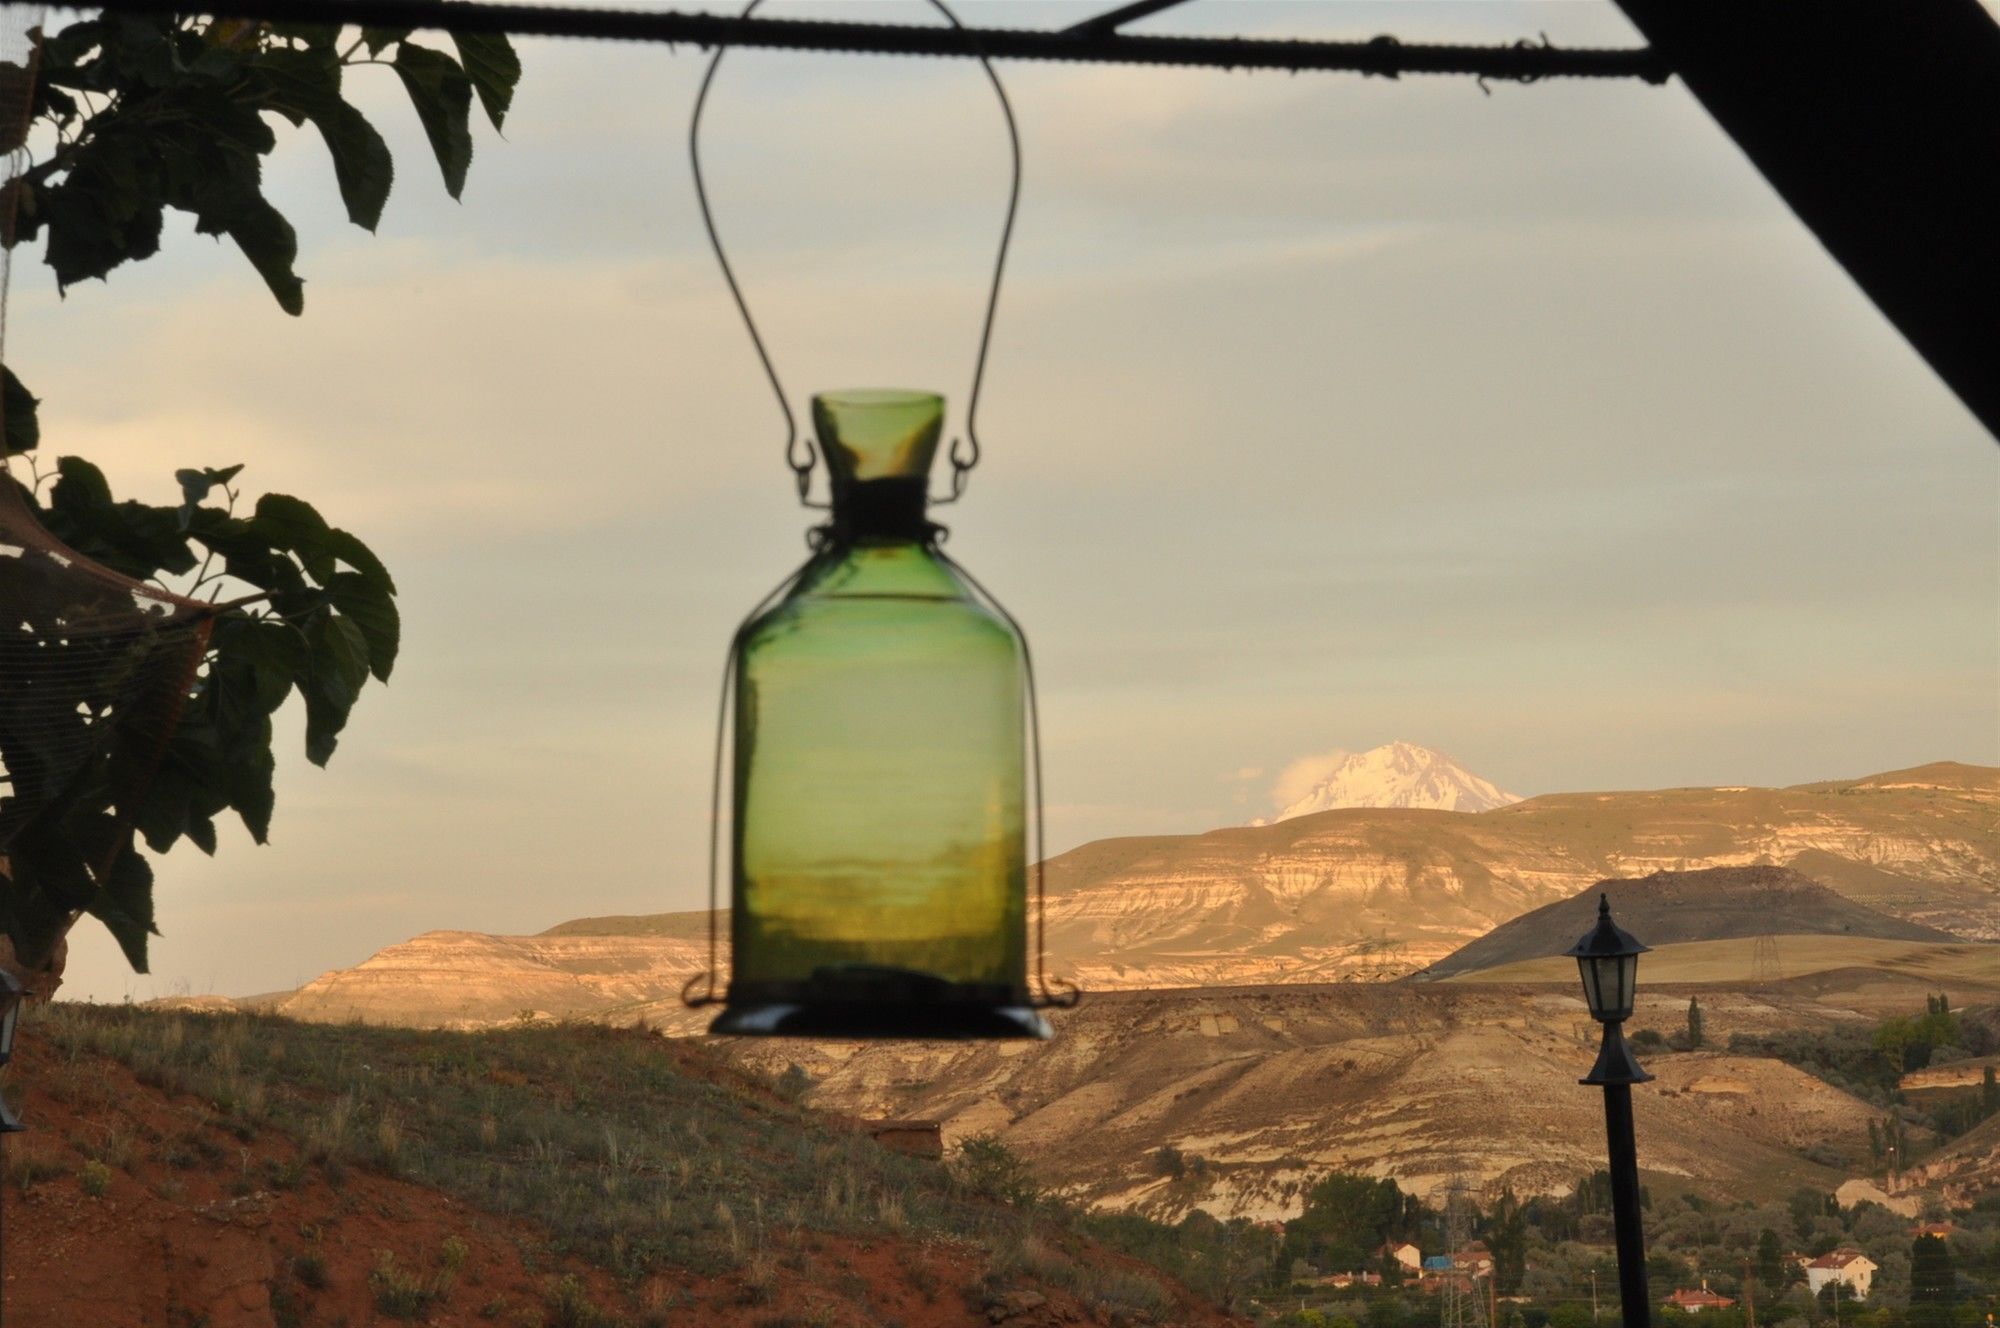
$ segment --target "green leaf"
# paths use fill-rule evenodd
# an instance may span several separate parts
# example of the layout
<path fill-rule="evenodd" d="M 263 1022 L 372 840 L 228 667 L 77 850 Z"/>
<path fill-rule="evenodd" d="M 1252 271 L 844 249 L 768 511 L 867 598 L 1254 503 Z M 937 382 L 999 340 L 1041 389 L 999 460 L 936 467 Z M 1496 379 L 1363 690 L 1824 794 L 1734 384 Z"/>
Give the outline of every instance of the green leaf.
<path fill-rule="evenodd" d="M 386 48 L 406 39 L 415 29 L 406 27 L 370 27 L 364 26 L 361 31 L 361 37 L 371 56 L 377 56 Z"/>
<path fill-rule="evenodd" d="M 153 851 L 164 853 L 185 833 L 190 791 L 186 780 L 170 762 L 162 766 L 146 789 L 144 798 L 134 819 L 135 827 Z"/>
<path fill-rule="evenodd" d="M 153 892 L 154 878 L 151 866 L 135 847 L 126 847 L 116 858 L 111 870 L 85 910 L 102 921 L 117 941 L 135 972 L 148 972 L 148 936 L 159 934 L 155 924 Z"/>
<path fill-rule="evenodd" d="M 75 512 L 95 508 L 110 508 L 113 504 L 112 494 L 102 471 L 89 462 L 75 456 L 65 456 L 58 459 L 59 480 L 51 494 L 51 506 L 59 511 Z"/>
<path fill-rule="evenodd" d="M 337 183 L 351 221 L 371 231 L 376 230 L 393 182 L 393 160 L 386 142 L 358 110 L 341 98 L 342 67 L 331 48 L 300 51 L 274 47 L 259 58 L 257 68 L 269 89 L 268 104 L 295 122 L 309 118 L 321 134 L 332 157 Z"/>
<path fill-rule="evenodd" d="M 268 844 L 270 822 L 275 810 L 275 794 L 273 784 L 275 756 L 267 749 L 251 760 L 232 764 L 231 799 L 240 819 L 257 844 Z"/>
<path fill-rule="evenodd" d="M 240 659 L 255 671 L 257 690 L 265 714 L 281 706 L 293 686 L 309 683 L 311 660 L 306 638 L 298 629 L 286 623 L 270 619 L 235 618 L 219 623 L 213 639 L 219 660 Z"/>
<path fill-rule="evenodd" d="M 400 644 L 400 615 L 392 597 L 376 583 L 359 573 L 345 572 L 336 574 L 328 584 L 331 601 L 339 612 L 354 623 L 366 641 L 369 669 L 377 679 L 386 683 L 393 668 Z"/>
<path fill-rule="evenodd" d="M 306 630 L 306 641 L 309 648 L 313 689 L 331 700 L 349 703 L 357 696 L 369 676 L 368 643 L 357 623 L 343 616 L 322 614 Z"/>
<path fill-rule="evenodd" d="M 455 199 L 460 198 L 473 153 L 469 124 L 473 84 L 459 64 L 443 53 L 405 41 L 397 47 L 393 67 L 401 78 L 437 158 L 448 193 Z"/>
<path fill-rule="evenodd" d="M 326 547 L 342 562 L 380 589 L 390 594 L 397 593 L 394 583 L 386 568 L 366 544 L 342 528 L 329 531 Z"/>
<path fill-rule="evenodd" d="M 252 536 L 266 540 L 274 547 L 296 554 L 316 581 L 324 585 L 334 572 L 334 554 L 328 546 L 333 534 L 324 520 L 310 504 L 288 495 L 266 493 L 258 501 L 247 531 Z"/>
<path fill-rule="evenodd" d="M 484 111 L 495 130 L 500 130 L 522 72 L 521 61 L 505 34 L 451 32 L 450 36 L 457 50 L 464 72 L 470 79 Z"/>
<path fill-rule="evenodd" d="M 229 235 L 263 278 L 282 309 L 294 317 L 303 314 L 303 282 L 292 269 L 298 253 L 296 233 L 290 223 L 260 195 L 245 196 L 219 225 L 221 231 Z M 204 220 L 198 220 L 197 232 L 211 233 Z"/>
<path fill-rule="evenodd" d="M 308 759 L 323 767 L 331 757 L 356 697 L 368 678 L 368 654 L 366 641 L 355 622 L 332 614 L 320 614 L 305 630 L 311 657 L 311 683 L 305 690 L 307 713 L 306 747 Z"/>
<path fill-rule="evenodd" d="M 0 442 L 0 456 L 16 454 L 34 450 L 39 442 L 38 399 L 30 393 L 10 368 L 0 364 L 0 424 L 4 424 L 4 440 Z"/>
<path fill-rule="evenodd" d="M 333 159 L 337 183 L 351 221 L 371 231 L 376 230 L 394 181 L 393 155 L 381 135 L 357 109 L 343 102 L 313 117 Z"/>
<path fill-rule="evenodd" d="M 183 502 L 179 510 L 179 528 L 185 530 L 189 527 L 194 511 L 207 497 L 214 485 L 210 472 L 188 469 L 175 470 L 175 477 L 183 492 Z"/>

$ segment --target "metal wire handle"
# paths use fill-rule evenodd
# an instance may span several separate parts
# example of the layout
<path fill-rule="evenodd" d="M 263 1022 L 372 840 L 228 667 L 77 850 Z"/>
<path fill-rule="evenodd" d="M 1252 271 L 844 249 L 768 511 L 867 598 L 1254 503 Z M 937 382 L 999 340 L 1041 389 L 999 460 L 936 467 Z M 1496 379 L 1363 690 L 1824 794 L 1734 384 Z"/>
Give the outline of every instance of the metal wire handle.
<path fill-rule="evenodd" d="M 785 461 L 795 478 L 801 503 L 810 507 L 825 506 L 809 500 L 810 482 L 818 454 L 811 439 L 801 439 L 794 412 L 723 247 L 709 204 L 700 158 L 699 133 L 707 97 L 727 47 L 719 45 L 702 78 L 692 112 L 689 131 L 689 157 L 698 206 L 711 247 L 786 422 Z M 1012 181 L 982 325 L 963 435 L 953 439 L 947 452 L 953 470 L 949 494 L 930 500 L 938 504 L 954 503 L 964 494 L 969 474 L 978 464 L 983 453 L 976 422 L 1002 281 L 1018 210 L 1022 171 L 1022 154 L 1017 123 L 1002 82 L 985 54 L 976 56 L 998 96 L 1009 139 Z M 954 29 L 969 31 L 943 0 L 926 0 Z M 764 0 L 749 0 L 740 17 L 749 18 Z"/>

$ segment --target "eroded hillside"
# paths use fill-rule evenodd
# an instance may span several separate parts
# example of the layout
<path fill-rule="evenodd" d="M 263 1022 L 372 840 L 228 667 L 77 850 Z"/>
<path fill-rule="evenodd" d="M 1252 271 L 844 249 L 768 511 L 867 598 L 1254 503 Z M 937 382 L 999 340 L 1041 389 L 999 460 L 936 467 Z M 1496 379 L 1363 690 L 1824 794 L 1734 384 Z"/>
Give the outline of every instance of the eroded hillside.
<path fill-rule="evenodd" d="M 1602 1163 L 1602 1102 L 1576 1082 L 1595 1057 L 1598 1029 L 1569 988 L 1445 984 L 1411 988 L 1351 985 L 1103 995 L 1062 1016 L 1051 1043 L 925 1046 L 738 1042 L 735 1057 L 768 1070 L 796 1063 L 817 1083 L 809 1100 L 850 1111 L 939 1118 L 948 1137 L 995 1130 L 1057 1182 L 1094 1203 L 1169 1216 L 1196 1205 L 1220 1216 L 1295 1217 L 1302 1183 L 1331 1168 L 1395 1177 L 1404 1187 L 1431 1194 L 1455 1173 L 1527 1193 L 1561 1193 Z M 1879 1110 L 1780 1061 L 1702 1052 L 1656 1057 L 1657 1083 L 1637 1096 L 1642 1168 L 1718 1192 L 1785 1194 L 1802 1185 L 1831 1189 L 1865 1158 L 1867 1123 Z M 1870 1009 L 1921 1005 L 1921 983 L 1881 984 L 1872 979 L 1840 990 L 1701 991 L 1712 1038 L 1871 1019 Z M 1647 987 L 1636 1022 L 1678 1027 L 1690 990 Z M 1190 1164 L 1178 1177 L 1157 1165 L 1159 1149 L 1169 1146 Z"/>
<path fill-rule="evenodd" d="M 1601 879 L 1759 864 L 1789 865 L 1859 905 L 1968 938 L 2000 938 L 2000 770 L 1945 763 L 1858 780 L 1785 789 L 1698 789 L 1548 796 L 1483 813 L 1356 809 L 1198 835 L 1098 841 L 1049 862 L 1048 938 L 1051 966 L 1093 991 L 1389 980 L 1414 972 L 1522 914 L 1576 894 Z M 333 971 L 276 1000 L 275 1008 L 295 1018 L 475 1027 L 533 1017 L 572 1017 L 690 1029 L 700 1025 L 678 1008 L 679 991 L 706 963 L 706 913 L 580 919 L 525 938 L 437 931 L 388 947 L 354 968 Z"/>

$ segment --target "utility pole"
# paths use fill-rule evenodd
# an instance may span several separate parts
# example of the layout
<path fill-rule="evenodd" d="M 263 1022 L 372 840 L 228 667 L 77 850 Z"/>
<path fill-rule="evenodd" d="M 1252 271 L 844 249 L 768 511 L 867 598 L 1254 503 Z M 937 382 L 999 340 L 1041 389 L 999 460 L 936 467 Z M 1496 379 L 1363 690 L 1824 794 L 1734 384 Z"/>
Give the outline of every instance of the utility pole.
<path fill-rule="evenodd" d="M 1495 1328 L 1486 1314 L 1486 1299 L 1479 1295 L 1476 1277 L 1467 1277 L 1463 1282 L 1458 1260 L 1471 1236 L 1470 1199 L 1466 1177 L 1455 1173 L 1448 1181 L 1445 1193 L 1444 1233 L 1447 1256 L 1452 1266 L 1445 1272 L 1440 1293 L 1440 1328 Z"/>
<path fill-rule="evenodd" d="M 1755 1286 L 1753 1278 L 1751 1261 L 1746 1259 L 1744 1263 L 1743 1292 L 1745 1312 L 1745 1328 L 1756 1328 Z"/>
<path fill-rule="evenodd" d="M 1599 1308 L 1597 1274 L 1596 1268 L 1592 1267 L 1590 1274 L 1592 1317 L 1593 1326 L 1599 1321 Z"/>

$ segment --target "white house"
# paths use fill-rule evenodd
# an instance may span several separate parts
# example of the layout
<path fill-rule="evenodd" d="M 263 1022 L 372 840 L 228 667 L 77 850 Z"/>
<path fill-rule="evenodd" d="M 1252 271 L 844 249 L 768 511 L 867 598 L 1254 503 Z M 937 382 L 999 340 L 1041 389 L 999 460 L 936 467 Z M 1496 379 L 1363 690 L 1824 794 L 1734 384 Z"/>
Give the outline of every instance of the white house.
<path fill-rule="evenodd" d="M 1836 1249 L 1809 1262 L 1805 1268 L 1809 1290 L 1816 1295 L 1830 1283 L 1842 1283 L 1856 1299 L 1864 1299 L 1869 1295 L 1873 1276 L 1879 1267 L 1859 1250 L 1844 1247 Z"/>
<path fill-rule="evenodd" d="M 1410 1272 L 1420 1272 L 1422 1265 L 1422 1256 L 1418 1247 L 1408 1242 L 1391 1242 L 1377 1249 L 1374 1253 L 1378 1259 L 1385 1258 L 1393 1259 L 1397 1263 Z"/>

